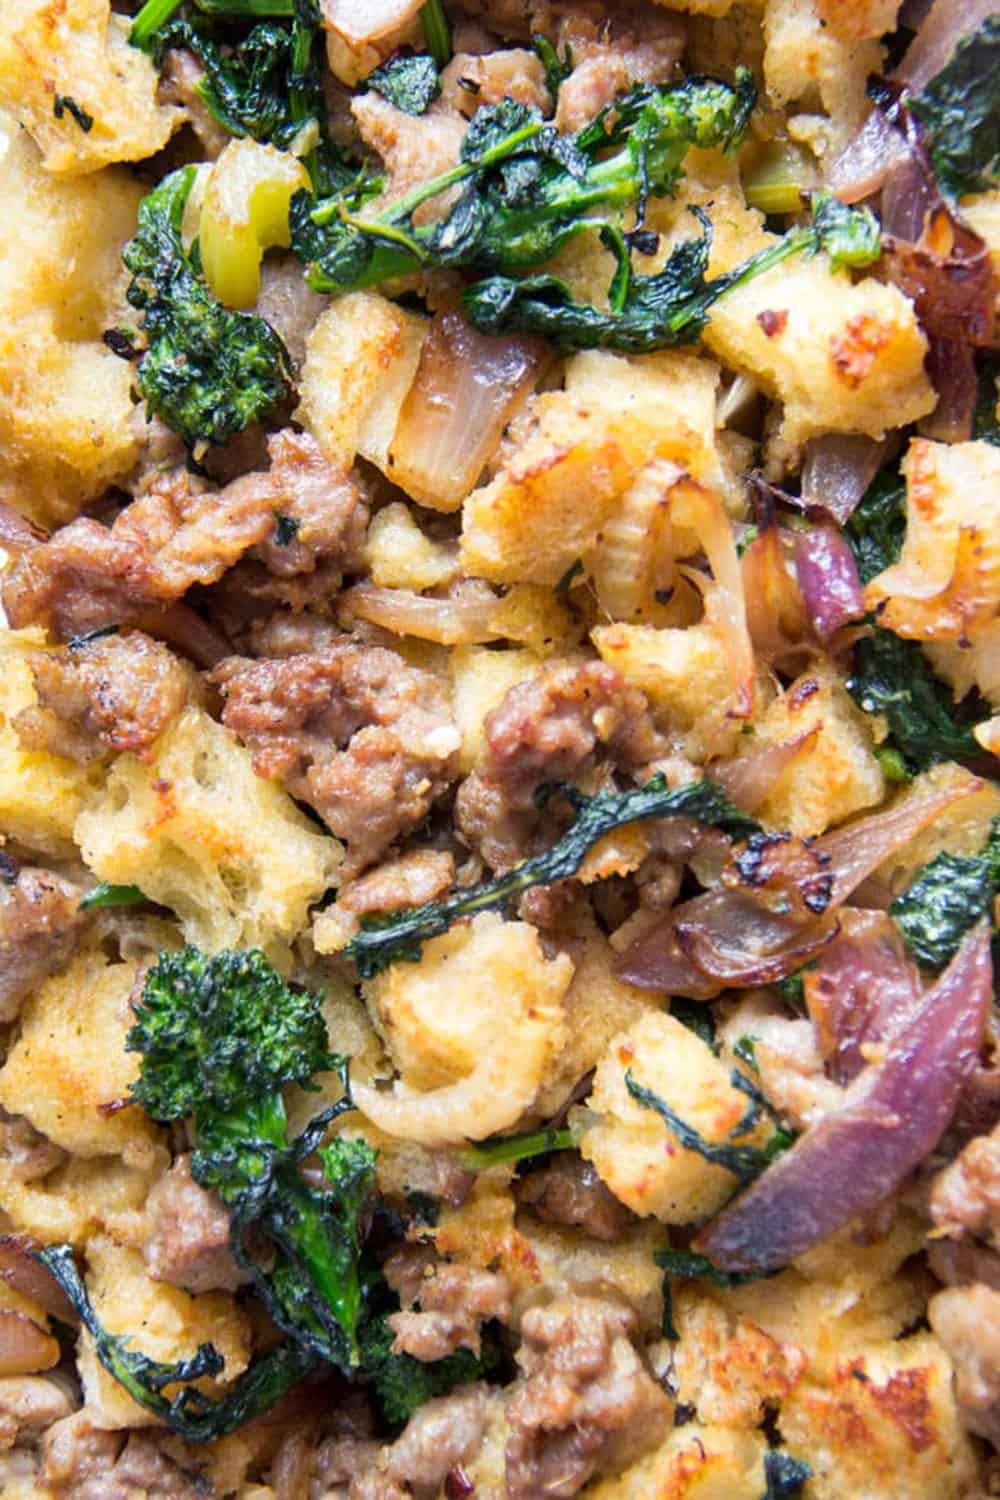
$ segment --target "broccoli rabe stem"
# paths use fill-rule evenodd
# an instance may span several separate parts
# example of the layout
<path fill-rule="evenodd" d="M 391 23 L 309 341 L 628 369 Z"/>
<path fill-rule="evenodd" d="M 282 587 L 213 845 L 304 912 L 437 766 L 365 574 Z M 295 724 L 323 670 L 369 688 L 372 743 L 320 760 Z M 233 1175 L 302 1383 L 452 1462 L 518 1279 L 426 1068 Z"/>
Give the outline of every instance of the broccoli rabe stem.
<path fill-rule="evenodd" d="M 156 34 L 172 17 L 181 6 L 182 0 L 147 0 L 134 19 L 129 34 L 129 42 L 135 47 L 145 50 L 153 40 Z"/>
<path fill-rule="evenodd" d="M 742 835 L 758 830 L 756 822 L 736 809 L 719 786 L 706 779 L 670 789 L 662 775 L 657 773 L 643 787 L 625 792 L 608 792 L 589 797 L 572 788 L 541 788 L 538 797 L 542 802 L 558 790 L 578 812 L 576 822 L 556 845 L 506 874 L 469 889 L 459 889 L 442 900 L 385 917 L 364 919 L 360 930 L 344 951 L 355 963 L 362 977 L 371 978 L 393 961 L 419 962 L 423 942 L 444 932 L 458 919 L 502 907 L 526 890 L 572 877 L 580 868 L 591 846 L 603 835 L 624 824 L 652 818 L 686 815 Z"/>
<path fill-rule="evenodd" d="M 573 1131 L 569 1128 L 549 1129 L 513 1136 L 462 1148 L 455 1153 L 456 1161 L 466 1172 L 479 1173 L 499 1164 L 514 1162 L 549 1153 L 574 1149 L 576 1142 Z"/>
<path fill-rule="evenodd" d="M 421 9 L 420 18 L 426 46 L 438 68 L 443 69 L 451 58 L 451 39 L 450 28 L 440 0 L 427 0 Z"/>
<path fill-rule="evenodd" d="M 196 8 L 206 14 L 234 19 L 247 18 L 270 18 L 291 17 L 295 12 L 295 0 L 195 0 Z M 129 36 L 132 45 L 145 50 L 155 41 L 156 34 L 173 16 L 181 6 L 183 0 L 146 0 L 133 22 Z"/>
<path fill-rule="evenodd" d="M 208 1397 L 191 1382 L 223 1372 L 224 1359 L 211 1344 L 202 1344 L 192 1358 L 171 1363 L 160 1362 L 128 1347 L 127 1338 L 108 1332 L 97 1316 L 75 1262 L 71 1245 L 60 1245 L 36 1252 L 37 1259 L 53 1274 L 73 1306 L 91 1338 L 99 1362 L 138 1404 L 190 1441 L 201 1442 L 224 1436 L 275 1405 L 291 1386 L 303 1378 L 317 1363 L 315 1355 L 301 1345 L 286 1342 L 254 1362 L 218 1400 Z"/>

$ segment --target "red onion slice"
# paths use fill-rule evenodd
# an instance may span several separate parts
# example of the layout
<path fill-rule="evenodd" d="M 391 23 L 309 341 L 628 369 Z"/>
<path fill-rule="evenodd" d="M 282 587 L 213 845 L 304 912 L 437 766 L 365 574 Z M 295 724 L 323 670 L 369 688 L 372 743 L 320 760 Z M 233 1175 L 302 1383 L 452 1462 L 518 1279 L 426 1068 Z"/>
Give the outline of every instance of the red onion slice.
<path fill-rule="evenodd" d="M 859 1215 L 869 1212 L 894 1191 L 940 1140 L 949 1123 L 965 1082 L 975 1068 L 992 993 L 990 926 L 984 921 L 969 933 L 949 966 L 925 997 L 918 1011 L 890 1044 L 883 1062 L 868 1066 L 847 1091 L 840 1106 L 826 1115 L 699 1235 L 694 1247 L 724 1271 L 759 1274 L 778 1270 Z"/>
<path fill-rule="evenodd" d="M 947 443 L 964 442 L 972 437 L 978 396 L 978 383 L 974 351 L 970 344 L 942 338 L 932 338 L 927 360 L 928 373 L 938 396 L 937 407 L 919 423 L 921 435 Z"/>
<path fill-rule="evenodd" d="M 810 512 L 820 508 L 842 526 L 848 521 L 877 473 L 881 469 L 895 442 L 894 438 L 875 440 L 862 435 L 829 434 L 812 440 L 806 445 L 801 478 L 801 505 Z"/>
<path fill-rule="evenodd" d="M 878 109 L 873 109 L 859 132 L 832 163 L 826 175 L 826 187 L 845 203 L 852 204 L 871 196 L 881 188 L 891 167 L 907 155 L 906 143 Z"/>
<path fill-rule="evenodd" d="M 799 586 L 813 627 L 821 641 L 825 643 L 844 625 L 862 617 L 865 611 L 864 598 L 853 553 L 842 533 L 835 526 L 818 526 L 795 536 L 795 560 Z"/>
<path fill-rule="evenodd" d="M 865 1066 L 861 1045 L 884 1040 L 912 1015 L 923 999 L 918 969 L 907 956 L 896 924 L 883 912 L 845 909 L 841 916 L 841 933 L 820 957 L 815 968 L 803 975 L 806 1003 L 830 1077 L 839 1084 L 849 1084 Z"/>

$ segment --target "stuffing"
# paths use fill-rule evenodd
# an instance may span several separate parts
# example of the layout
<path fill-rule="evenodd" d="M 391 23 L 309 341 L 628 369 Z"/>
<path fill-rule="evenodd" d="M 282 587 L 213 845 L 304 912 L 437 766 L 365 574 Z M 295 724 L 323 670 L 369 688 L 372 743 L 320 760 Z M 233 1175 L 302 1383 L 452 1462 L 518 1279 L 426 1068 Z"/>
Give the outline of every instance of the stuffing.
<path fill-rule="evenodd" d="M 303 924 L 309 907 L 328 889 L 340 860 L 340 844 L 318 830 L 277 784 L 255 775 L 248 751 L 201 709 L 192 706 L 161 736 L 148 763 L 126 753 L 113 761 L 104 787 L 87 800 L 74 829 L 84 860 L 99 878 L 117 884 L 137 884 L 148 898 L 173 908 L 187 939 L 213 951 L 229 946 L 260 946 L 279 955 Z"/>
<path fill-rule="evenodd" d="M 18 1035 L 0 1072 L 0 1105 L 12 1113 L 23 1115 L 52 1142 L 81 1158 L 120 1154 L 125 1162 L 141 1166 L 152 1165 L 157 1130 L 140 1109 L 128 1106 L 129 1090 L 138 1073 L 138 1056 L 125 1050 L 125 1039 L 133 1019 L 130 1000 L 136 977 L 135 963 L 110 964 L 98 950 L 81 953 L 64 973 L 48 978 L 24 1006 Z"/>
<path fill-rule="evenodd" d="M 711 1163 L 695 1151 L 683 1147 L 657 1111 L 640 1103 L 627 1089 L 626 1071 L 641 1085 L 655 1092 L 683 1122 L 713 1144 L 738 1142 L 739 1146 L 763 1146 L 774 1128 L 764 1119 L 732 1136 L 746 1113 L 747 1095 L 732 1085 L 727 1069 L 697 1035 L 667 1013 L 649 1010 L 611 1042 L 598 1065 L 586 1107 L 575 1112 L 582 1156 L 593 1163 L 612 1192 L 633 1211 L 644 1216 L 653 1215 L 668 1224 L 684 1224 L 707 1218 L 718 1211 L 739 1185 L 728 1168 Z"/>
<path fill-rule="evenodd" d="M 906 535 L 899 561 L 871 580 L 864 593 L 867 608 L 878 611 L 881 624 L 907 638 L 933 641 L 964 641 L 971 631 L 990 625 L 1000 608 L 1000 548 L 995 559 L 995 499 L 1000 479 L 1000 449 L 984 441 L 948 444 L 914 438 L 901 465 L 906 481 Z"/>
<path fill-rule="evenodd" d="M 940 851 L 962 856 L 979 854 L 986 844 L 993 819 L 1000 814 L 1000 787 L 996 782 L 978 777 L 953 762 L 944 762 L 915 778 L 900 794 L 900 801 L 918 798 L 929 793 L 951 790 L 963 793 L 938 814 L 930 824 L 890 857 L 877 873 L 893 897 L 905 889 L 924 866 Z"/>
<path fill-rule="evenodd" d="M 129 19 L 113 13 L 108 0 L 8 0 L 0 44 L 0 105 L 11 108 L 42 150 L 45 168 L 53 173 L 90 173 L 108 163 L 136 161 L 150 156 L 163 147 L 187 117 L 181 110 L 156 104 L 158 76 L 149 56 L 128 44 Z"/>
<path fill-rule="evenodd" d="M 452 581 L 458 570 L 457 559 L 452 548 L 432 540 L 420 529 L 410 508 L 403 502 L 395 501 L 378 511 L 370 523 L 365 548 L 365 558 L 373 583 L 379 587 L 412 589 L 418 592 L 444 585 Z"/>
<path fill-rule="evenodd" d="M 781 1406 L 780 1429 L 790 1452 L 803 1454 L 814 1471 L 809 1488 L 816 1500 L 881 1500 L 890 1493 L 894 1500 L 959 1500 L 973 1486 L 977 1463 L 970 1441 L 959 1425 L 951 1361 L 932 1334 L 918 1333 L 902 1339 L 872 1345 L 841 1362 L 827 1385 L 805 1378 L 788 1395 Z"/>
<path fill-rule="evenodd" d="M 719 368 L 692 355 L 665 352 L 633 360 L 595 350 L 574 356 L 567 364 L 564 390 L 538 395 L 529 404 L 529 416 L 521 436 L 508 447 L 498 476 L 468 497 L 463 510 L 462 561 L 465 572 L 500 582 L 527 581 L 554 586 L 575 562 L 599 549 L 603 524 L 613 513 L 638 467 L 657 458 L 670 459 L 707 484 L 720 477 L 721 467 L 715 444 L 715 394 Z"/>
<path fill-rule="evenodd" d="M 42 526 L 64 521 L 130 472 L 139 452 L 130 422 L 132 374 L 128 363 L 116 357 L 101 341 L 102 332 L 121 317 L 127 276 L 119 258 L 122 245 L 134 230 L 136 209 L 143 190 L 117 168 L 73 179 L 52 177 L 41 167 L 36 147 L 10 116 L 0 111 L 0 207 L 9 230 L 0 246 L 0 498 Z M 8 32 L 0 40 L 0 79 L 4 76 L 3 51 Z M 72 119 L 67 127 L 84 140 Z"/>
<path fill-rule="evenodd" d="M 139 1252 L 116 1244 L 108 1235 L 92 1238 L 87 1247 L 87 1286 L 98 1317 L 110 1332 L 130 1334 L 144 1354 L 168 1362 L 193 1355 L 201 1343 L 213 1343 L 226 1362 L 222 1378 L 204 1384 L 209 1392 L 234 1379 L 248 1366 L 251 1350 L 250 1321 L 229 1294 L 214 1292 L 193 1296 L 179 1288 L 151 1279 Z M 82 1332 L 78 1357 L 87 1405 L 96 1412 L 102 1428 L 113 1429 L 155 1425 L 155 1419 L 143 1408 L 139 1407 L 97 1360 L 89 1333 Z"/>
<path fill-rule="evenodd" d="M 763 1464 L 768 1445 L 762 1433 L 689 1423 L 675 1428 L 662 1446 L 627 1469 L 619 1476 L 603 1479 L 588 1489 L 588 1500 L 735 1500 L 763 1495 L 766 1487 Z"/>
<path fill-rule="evenodd" d="M 877 760 L 870 721 L 856 708 L 833 665 L 818 663 L 781 692 L 755 723 L 753 736 L 745 741 L 747 754 L 757 747 L 782 743 L 819 727 L 820 733 L 786 769 L 756 812 L 764 827 L 790 831 L 803 837 L 817 835 L 861 810 L 877 805 L 885 795 L 885 778 Z"/>
<path fill-rule="evenodd" d="M 747 1315 L 733 1312 L 704 1294 L 700 1286 L 673 1282 L 670 1314 L 679 1338 L 673 1352 L 677 1396 L 681 1405 L 693 1407 L 700 1422 L 731 1428 L 753 1429 L 759 1426 L 768 1407 L 777 1408 L 809 1367 L 808 1355 L 793 1342 L 772 1337 Z"/>
<path fill-rule="evenodd" d="M 599 1242 L 579 1229 L 540 1222 L 530 1211 L 522 1210 L 516 1218 L 523 1256 L 521 1274 L 512 1276 L 518 1293 L 514 1303 L 513 1323 L 516 1327 L 526 1309 L 553 1296 L 563 1296 L 601 1283 L 613 1289 L 633 1308 L 647 1337 L 660 1331 L 663 1314 L 663 1275 L 653 1258 L 655 1251 L 666 1246 L 667 1231 L 655 1221 L 633 1222 L 613 1243 Z"/>
<path fill-rule="evenodd" d="M 465 776 L 471 771 L 484 746 L 484 727 L 486 718 L 501 702 L 509 689 L 529 676 L 539 664 L 538 658 L 532 651 L 520 649 L 498 651 L 475 646 L 457 646 L 449 655 L 453 711 L 462 739 L 460 770 Z"/>
<path fill-rule="evenodd" d="M 103 779 L 102 767 L 93 763 L 85 765 L 45 750 L 26 750 L 22 745 L 14 722 L 18 714 L 37 705 L 38 698 L 26 652 L 45 646 L 45 633 L 37 628 L 18 631 L 0 631 L 0 826 L 4 833 L 45 854 L 64 857 L 73 851 L 73 829 L 86 797 L 96 792 Z"/>
<path fill-rule="evenodd" d="M 417 372 L 421 348 L 430 326 L 430 320 L 406 311 L 376 293 L 358 292 L 337 299 L 318 319 L 307 339 L 299 389 L 300 405 L 295 417 L 315 437 L 329 462 L 348 467 L 361 455 L 391 477 L 389 453 L 403 403 Z"/>
<path fill-rule="evenodd" d="M 769 96 L 779 105 L 788 105 L 808 114 L 792 115 L 790 135 L 806 141 L 821 159 L 831 158 L 844 147 L 870 111 L 866 88 L 869 75 L 882 73 L 883 53 L 877 39 L 881 31 L 891 29 L 899 0 L 810 0 L 767 0 L 763 23 L 765 40 L 764 73 Z"/>
<path fill-rule="evenodd" d="M 155 1178 L 164 1168 L 166 1152 L 161 1151 L 153 1165 L 129 1165 L 119 1157 L 68 1158 L 41 1179 L 24 1181 L 10 1161 L 0 1157 L 0 1189 L 5 1211 L 14 1229 L 43 1244 L 69 1243 L 80 1249 L 95 1234 L 107 1232 L 123 1243 L 141 1245 L 147 1225 L 142 1209 Z"/>
<path fill-rule="evenodd" d="M 387 1132 L 430 1145 L 482 1138 L 512 1126 L 531 1104 L 564 1037 L 564 1000 L 574 971 L 566 955 L 545 959 L 536 930 L 527 924 L 506 922 L 496 914 L 483 914 L 426 943 L 419 964 L 395 963 L 366 987 L 366 998 L 374 1021 L 401 1076 L 391 1093 L 383 1093 L 365 1083 L 355 1083 L 354 1096 L 362 1113 Z M 461 997 L 461 1004 L 441 1005 L 441 996 Z M 499 1011 L 494 1000 L 499 990 L 505 1005 Z"/>

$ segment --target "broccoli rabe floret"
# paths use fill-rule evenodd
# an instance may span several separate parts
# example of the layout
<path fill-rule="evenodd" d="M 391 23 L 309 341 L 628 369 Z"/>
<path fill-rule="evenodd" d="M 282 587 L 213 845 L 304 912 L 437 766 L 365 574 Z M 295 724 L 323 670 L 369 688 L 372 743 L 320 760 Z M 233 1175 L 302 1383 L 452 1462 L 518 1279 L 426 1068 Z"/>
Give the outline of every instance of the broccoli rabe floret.
<path fill-rule="evenodd" d="M 268 323 L 255 315 L 229 310 L 215 297 L 200 274 L 195 251 L 185 252 L 181 229 L 184 209 L 195 179 L 195 167 L 186 167 L 170 174 L 140 203 L 137 234 L 126 244 L 122 257 L 133 276 L 127 293 L 130 304 L 141 311 L 146 347 L 138 363 L 137 384 L 150 410 L 158 414 L 194 452 L 221 442 L 267 415 L 291 390 L 291 366 L 285 345 Z"/>
<path fill-rule="evenodd" d="M 569 287 L 556 276 L 543 275 L 521 278 L 498 275 L 467 288 L 462 302 L 472 324 L 487 333 L 521 332 L 544 336 L 565 352 L 601 346 L 634 354 L 696 342 L 707 323 L 710 309 L 721 296 L 795 255 L 826 251 L 835 266 L 866 266 L 878 258 L 880 238 L 876 221 L 868 211 L 849 209 L 827 195 L 817 195 L 813 224 L 793 227 L 780 240 L 719 277 L 706 280 L 711 244 L 711 224 L 702 210 L 694 209 L 705 233 L 676 245 L 659 274 L 643 275 L 632 272 L 628 248 L 618 258 L 618 268 L 610 288 L 608 309 L 574 299 Z M 616 251 L 615 240 L 607 238 L 607 248 Z"/>
<path fill-rule="evenodd" d="M 91 1337 L 98 1359 L 135 1401 L 190 1441 L 208 1441 L 233 1431 L 272 1406 L 318 1362 L 314 1354 L 294 1342 L 283 1343 L 252 1363 L 222 1398 L 208 1397 L 192 1382 L 222 1372 L 224 1361 L 212 1344 L 202 1344 L 191 1358 L 173 1363 L 159 1362 L 129 1347 L 128 1337 L 111 1334 L 101 1323 L 94 1310 L 69 1245 L 49 1247 L 36 1253 L 39 1260 L 53 1273 Z M 164 1393 L 168 1386 L 174 1391 L 170 1397 Z"/>
<path fill-rule="evenodd" d="M 742 139 L 756 95 L 750 74 L 741 69 L 735 88 L 715 80 L 691 79 L 670 88 L 641 87 L 620 98 L 576 135 L 560 135 L 538 110 L 510 99 L 478 110 L 464 135 L 459 165 L 419 185 L 376 216 L 363 217 L 363 193 L 351 191 L 317 203 L 307 192 L 295 195 L 291 215 L 292 247 L 306 265 L 307 280 L 316 290 L 334 293 L 380 284 L 384 280 L 434 266 L 461 266 L 504 272 L 539 264 L 580 232 L 604 232 L 623 255 L 627 252 L 620 224 L 624 211 L 635 208 L 640 222 L 646 197 L 673 192 L 680 177 L 685 154 L 694 145 L 732 150 Z M 458 185 L 463 188 L 451 212 L 435 223 L 415 225 L 414 214 L 423 203 Z"/>
<path fill-rule="evenodd" d="M 966 932 L 986 915 L 992 920 L 995 899 L 1000 891 L 1000 817 L 993 821 L 989 838 L 980 855 L 963 856 L 942 852 L 933 857 L 921 870 L 913 882 L 890 906 L 890 913 L 900 929 L 905 942 L 917 962 L 935 971 L 942 969 L 956 953 Z"/>
<path fill-rule="evenodd" d="M 359 1267 L 362 1209 L 374 1186 L 374 1154 L 364 1142 L 336 1139 L 323 1149 L 319 1145 L 330 1122 L 351 1107 L 346 1059 L 330 1052 L 318 996 L 287 987 L 259 951 L 221 952 L 210 957 L 190 947 L 177 954 L 163 953 L 148 975 L 126 1046 L 142 1055 L 140 1075 L 131 1092 L 149 1116 L 157 1121 L 191 1120 L 196 1140 L 190 1170 L 197 1183 L 218 1193 L 231 1212 L 231 1244 L 278 1325 L 314 1354 L 349 1372 L 358 1365 L 357 1326 L 361 1304 Z M 344 1092 L 339 1102 L 321 1113 L 298 1139 L 289 1140 L 282 1088 L 294 1083 L 308 1087 L 314 1074 L 332 1070 L 340 1071 Z M 324 1171 L 322 1186 L 307 1185 L 300 1162 L 318 1149 Z M 247 1244 L 251 1228 L 255 1245 L 267 1240 L 267 1254 L 258 1259 Z"/>
<path fill-rule="evenodd" d="M 528 860 L 509 873 L 469 889 L 460 889 L 444 899 L 385 917 L 363 919 L 361 929 L 344 951 L 365 978 L 372 977 L 394 961 L 419 961 L 423 942 L 444 932 L 458 919 L 503 907 L 515 897 L 534 886 L 551 884 L 575 875 L 593 844 L 611 830 L 630 822 L 672 816 L 689 816 L 725 829 L 734 834 L 748 834 L 759 830 L 759 824 L 733 806 L 720 786 L 706 779 L 669 789 L 663 776 L 658 773 L 639 789 L 586 796 L 573 787 L 539 789 L 541 801 L 558 791 L 577 810 L 577 821 L 552 848 Z"/>

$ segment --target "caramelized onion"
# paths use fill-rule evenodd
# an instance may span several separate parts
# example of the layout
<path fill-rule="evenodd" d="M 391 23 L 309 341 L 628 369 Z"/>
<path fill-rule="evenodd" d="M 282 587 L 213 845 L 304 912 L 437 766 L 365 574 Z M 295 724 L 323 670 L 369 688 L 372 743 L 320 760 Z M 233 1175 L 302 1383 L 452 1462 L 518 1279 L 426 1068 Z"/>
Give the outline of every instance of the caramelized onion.
<path fill-rule="evenodd" d="M 785 543 L 781 528 L 772 523 L 763 525 L 760 533 L 743 555 L 742 572 L 750 637 L 756 650 L 770 662 L 780 662 L 803 652 L 813 642 L 806 606 L 797 582 L 787 566 Z"/>
<path fill-rule="evenodd" d="M 882 1041 L 916 1010 L 923 996 L 917 967 L 907 957 L 897 925 L 883 912 L 844 909 L 841 919 L 841 933 L 819 958 L 815 968 L 803 974 L 806 1003 L 830 1077 L 839 1084 L 849 1083 L 863 1068 L 862 1044 Z"/>
<path fill-rule="evenodd" d="M 806 446 L 801 477 L 801 502 L 806 512 L 822 509 L 842 527 L 847 522 L 894 445 L 894 439 L 875 440 L 863 435 L 829 434 L 809 441 Z"/>
<path fill-rule="evenodd" d="M 0 1312 L 0 1377 L 19 1376 L 50 1369 L 59 1362 L 60 1350 L 57 1340 L 26 1314 L 9 1308 L 2 1308 Z"/>
<path fill-rule="evenodd" d="M 783 775 L 799 757 L 813 749 L 819 735 L 819 725 L 810 730 L 777 743 L 757 745 L 746 754 L 723 763 L 714 763 L 710 770 L 711 778 L 724 787 L 732 802 L 742 810 L 752 814 L 765 802 Z"/>
<path fill-rule="evenodd" d="M 702 588 L 706 598 L 706 615 L 727 644 L 734 691 L 730 714 L 736 718 L 748 718 L 754 708 L 756 673 L 752 644 L 748 626 L 744 581 L 729 517 L 719 495 L 688 478 L 683 478 L 671 490 L 671 519 L 675 525 L 686 526 L 695 532 L 710 566 L 715 583 L 715 588 L 706 588 L 700 576 L 690 569 L 684 570 L 685 576 Z"/>
<path fill-rule="evenodd" d="M 808 844 L 782 835 L 764 836 L 738 852 L 722 878 L 728 887 L 698 896 L 671 909 L 662 922 L 645 930 L 624 952 L 614 967 L 618 977 L 639 988 L 667 992 L 694 999 L 711 999 L 724 988 L 777 982 L 798 968 L 835 939 L 839 929 L 833 913 L 869 875 L 955 801 L 978 790 L 980 783 L 971 778 L 966 784 L 903 800 L 888 811 L 870 816 Z"/>
<path fill-rule="evenodd" d="M 22 1235 L 2 1235 L 0 1239 L 0 1278 L 15 1291 L 39 1304 L 46 1313 L 70 1325 L 76 1322 L 77 1316 L 72 1306 L 52 1274 L 31 1254 L 35 1242 Z"/>
<path fill-rule="evenodd" d="M 978 397 L 978 381 L 973 347 L 968 343 L 933 337 L 927 359 L 928 374 L 938 395 L 937 407 L 918 424 L 921 435 L 947 443 L 962 442 L 972 438 Z"/>
<path fill-rule="evenodd" d="M 997 12 L 996 0 L 936 0 L 915 36 L 896 71 L 895 77 L 908 86 L 911 91 L 918 92 L 946 65 L 960 40 Z"/>
<path fill-rule="evenodd" d="M 975 1067 L 993 988 L 989 925 L 984 921 L 969 933 L 947 969 L 890 1042 L 883 1062 L 868 1065 L 845 1093 L 842 1104 L 828 1113 L 699 1235 L 694 1247 L 724 1271 L 760 1274 L 778 1270 L 859 1215 L 870 1211 L 892 1193 L 940 1140 L 952 1116 L 964 1084 Z"/>
<path fill-rule="evenodd" d="M 411 496 L 425 505 L 444 511 L 456 511 L 478 480 L 499 444 L 505 426 L 537 380 L 547 357 L 541 343 L 531 338 L 486 336 L 473 329 L 457 311 L 438 313 L 423 345 L 416 377 L 402 405 L 389 456 L 390 478 Z"/>
<path fill-rule="evenodd" d="M 858 133 L 831 165 L 826 176 L 826 187 L 845 203 L 852 204 L 871 196 L 881 188 L 891 167 L 906 156 L 906 144 L 878 109 L 874 109 Z"/>
<path fill-rule="evenodd" d="M 406 589 L 386 588 L 360 582 L 345 592 L 338 602 L 339 613 L 346 619 L 353 618 L 366 620 L 398 635 L 406 635 L 444 645 L 477 644 L 498 639 L 501 633 L 489 625 L 498 604 L 496 596 L 476 587 L 463 596 L 440 598 L 422 595 Z"/>
<path fill-rule="evenodd" d="M 842 532 L 833 526 L 827 525 L 796 534 L 794 551 L 798 583 L 813 629 L 824 644 L 844 625 L 863 617 L 865 610 L 863 594 L 853 553 Z"/>

